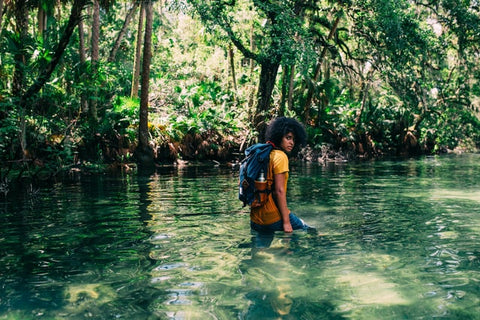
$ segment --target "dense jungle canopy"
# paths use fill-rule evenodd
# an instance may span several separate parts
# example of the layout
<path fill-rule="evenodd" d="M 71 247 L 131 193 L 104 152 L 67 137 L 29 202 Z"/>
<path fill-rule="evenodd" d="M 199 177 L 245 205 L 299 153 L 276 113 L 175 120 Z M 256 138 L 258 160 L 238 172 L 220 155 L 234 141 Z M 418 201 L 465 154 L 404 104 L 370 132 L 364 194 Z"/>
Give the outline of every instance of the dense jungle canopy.
<path fill-rule="evenodd" d="M 295 117 L 304 123 L 309 135 L 309 146 L 299 156 L 308 159 L 326 159 L 332 154 L 345 158 L 429 154 L 452 150 L 475 151 L 480 144 L 479 97 L 480 9 L 477 1 L 459 0 L 189 0 L 130 1 L 102 0 L 0 0 L 0 154 L 2 174 L 14 168 L 34 172 L 38 168 L 66 168 L 88 163 L 116 163 L 137 162 L 150 165 L 178 160 L 234 160 L 240 151 L 260 137 L 269 119 L 283 115 Z"/>

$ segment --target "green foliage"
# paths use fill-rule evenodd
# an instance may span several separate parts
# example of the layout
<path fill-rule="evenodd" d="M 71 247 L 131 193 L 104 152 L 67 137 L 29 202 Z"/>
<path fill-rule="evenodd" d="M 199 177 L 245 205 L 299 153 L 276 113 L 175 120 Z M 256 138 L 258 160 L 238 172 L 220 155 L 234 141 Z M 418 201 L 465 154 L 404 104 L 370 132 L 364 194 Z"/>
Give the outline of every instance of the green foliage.
<path fill-rule="evenodd" d="M 480 144 L 480 124 L 473 106 L 478 107 L 480 72 L 477 50 L 479 27 L 478 9 L 468 1 L 443 0 L 432 6 L 409 1 L 367 0 L 337 1 L 188 1 L 168 1 L 156 6 L 154 25 L 153 58 L 149 97 L 150 138 L 158 146 L 170 145 L 179 156 L 189 145 L 205 154 L 247 137 L 248 142 L 255 133 L 251 126 L 257 115 L 253 114 L 262 63 L 274 62 L 293 70 L 293 102 L 284 113 L 293 116 L 305 114 L 308 88 L 314 88 L 306 125 L 311 145 L 318 146 L 325 142 L 343 148 L 369 144 L 372 150 L 395 154 L 408 149 L 406 135 L 417 142 L 415 151 L 426 153 L 462 147 L 471 151 Z M 13 29 L 13 24 L 3 24 L 0 47 L 0 158 L 3 162 L 20 158 L 20 134 L 25 133 L 28 152 L 38 159 L 64 165 L 76 164 L 78 155 L 90 161 L 109 161 L 127 158 L 135 147 L 138 136 L 139 100 L 127 98 L 130 94 L 138 13 L 128 28 L 115 60 L 107 63 L 107 57 L 120 29 L 129 6 L 118 1 L 109 9 L 101 12 L 100 62 L 93 66 L 88 56 L 85 63 L 79 62 L 78 33 L 74 33 L 70 43 L 48 82 L 23 110 L 19 106 L 20 97 L 12 96 L 17 64 L 20 34 Z M 34 83 L 52 57 L 68 13 L 68 6 L 56 8 L 53 1 L 47 12 L 56 14 L 55 19 L 49 16 L 47 29 L 41 38 L 35 30 L 34 7 L 29 8 L 28 34 L 23 43 L 25 87 Z M 272 101 L 287 101 L 285 89 L 290 80 L 285 77 L 285 82 L 275 78 Z M 262 116 L 273 117 L 280 108 L 273 105 L 263 111 Z M 92 121 L 88 106 L 97 106 L 98 122 Z M 339 25 L 331 39 L 327 38 L 338 16 Z M 26 120 L 26 130 L 22 133 L 19 123 L 23 116 Z M 312 76 L 319 65 L 321 70 L 317 79 Z M 233 53 L 234 72 L 231 64 L 229 53 Z M 233 87 L 233 71 L 236 82 Z"/>
<path fill-rule="evenodd" d="M 435 143 L 435 151 L 445 150 L 446 149 L 453 150 L 457 148 L 463 151 L 471 152 L 476 150 L 479 146 L 480 136 L 480 121 L 476 116 L 472 114 L 471 110 L 465 109 L 460 109 L 454 106 L 452 106 L 445 109 L 443 113 L 432 119 L 436 123 L 429 123 L 424 127 L 422 129 L 422 140 L 427 141 L 433 139 Z"/>
<path fill-rule="evenodd" d="M 184 115 L 174 115 L 169 118 L 170 128 L 173 140 L 180 141 L 186 134 L 203 134 L 211 132 L 215 132 L 227 135 L 238 132 L 238 122 L 236 121 L 234 112 L 226 112 L 223 108 L 208 107 L 204 108 L 190 108 L 188 114 Z"/>
<path fill-rule="evenodd" d="M 320 149 L 322 144 L 326 141 L 322 128 L 319 127 L 307 126 L 306 129 L 308 140 L 308 144 L 314 148 L 316 149 Z"/>
<path fill-rule="evenodd" d="M 139 99 L 137 98 L 133 98 L 122 96 L 118 96 L 120 97 L 117 97 L 113 104 L 112 113 L 119 113 L 124 114 L 124 115 L 129 117 L 132 121 L 133 123 L 133 119 L 138 119 L 139 109 Z"/>
<path fill-rule="evenodd" d="M 130 144 L 134 143 L 136 141 L 139 118 L 139 100 L 121 96 L 116 98 L 112 110 L 106 113 L 101 128 L 103 128 L 102 133 L 107 134 L 112 131 L 113 136 L 118 135 L 123 136 L 129 140 L 125 141 Z"/>
<path fill-rule="evenodd" d="M 4 102 L 0 102 L 0 159 L 5 159 L 1 161 L 5 161 L 7 159 L 14 159 L 16 155 L 15 154 L 15 147 L 16 139 L 18 135 L 18 124 L 16 120 L 17 112 L 12 112 L 13 106 L 9 104 Z"/>
<path fill-rule="evenodd" d="M 234 134 L 238 132 L 240 123 L 238 117 L 238 112 L 231 107 L 235 102 L 231 92 L 223 90 L 220 84 L 210 81 L 194 84 L 184 88 L 176 87 L 178 98 L 173 106 L 174 110 L 170 110 L 167 122 L 169 123 L 165 124 L 169 129 L 169 134 L 174 141 L 179 141 L 187 134 L 204 134 L 208 132 L 215 132 L 224 135 Z"/>

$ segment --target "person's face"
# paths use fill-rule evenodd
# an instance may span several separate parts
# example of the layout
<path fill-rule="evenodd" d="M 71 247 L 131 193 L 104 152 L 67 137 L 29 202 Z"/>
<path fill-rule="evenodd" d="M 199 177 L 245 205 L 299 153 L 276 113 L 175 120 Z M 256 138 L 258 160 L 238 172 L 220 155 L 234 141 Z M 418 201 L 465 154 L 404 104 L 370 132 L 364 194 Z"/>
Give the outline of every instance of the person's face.
<path fill-rule="evenodd" d="M 295 145 L 295 138 L 293 134 L 294 133 L 289 132 L 283 137 L 281 143 L 280 148 L 286 152 L 289 153 L 292 151 Z"/>

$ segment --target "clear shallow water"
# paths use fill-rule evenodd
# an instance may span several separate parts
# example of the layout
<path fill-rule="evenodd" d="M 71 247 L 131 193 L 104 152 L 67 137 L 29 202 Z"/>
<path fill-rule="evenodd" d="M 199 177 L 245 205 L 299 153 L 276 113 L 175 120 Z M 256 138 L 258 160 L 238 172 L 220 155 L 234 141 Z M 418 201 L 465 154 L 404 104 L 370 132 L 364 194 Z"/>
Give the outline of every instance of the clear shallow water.
<path fill-rule="evenodd" d="M 0 319 L 435 319 L 480 319 L 480 155 L 465 155 L 422 158 L 417 160 L 372 162 L 322 166 L 303 164 L 293 165 L 289 187 L 290 208 L 319 230 L 317 235 L 299 232 L 289 235 L 279 233 L 272 239 L 258 238 L 249 231 L 248 209 L 242 209 L 237 197 L 237 173 L 225 168 L 193 167 L 176 170 L 163 169 L 154 174 L 142 176 L 108 176 L 75 178 L 49 187 L 11 191 L 7 197 L 0 196 Z"/>

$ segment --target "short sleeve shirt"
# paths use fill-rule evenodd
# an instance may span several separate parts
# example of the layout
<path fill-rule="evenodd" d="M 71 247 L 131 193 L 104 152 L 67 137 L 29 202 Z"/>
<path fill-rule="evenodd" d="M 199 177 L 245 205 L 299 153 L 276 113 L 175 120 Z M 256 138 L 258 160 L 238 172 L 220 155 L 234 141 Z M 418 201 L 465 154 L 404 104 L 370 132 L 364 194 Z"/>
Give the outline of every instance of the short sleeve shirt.
<path fill-rule="evenodd" d="M 280 221 L 282 218 L 273 198 L 272 193 L 270 193 L 267 202 L 261 207 L 256 208 L 252 208 L 250 216 L 252 222 L 261 225 L 268 225 Z M 269 167 L 267 174 L 267 182 L 269 187 L 272 188 L 274 175 L 277 174 L 285 173 L 285 190 L 287 190 L 287 185 L 289 169 L 289 161 L 287 155 L 283 151 L 274 149 L 270 154 L 270 158 Z"/>

